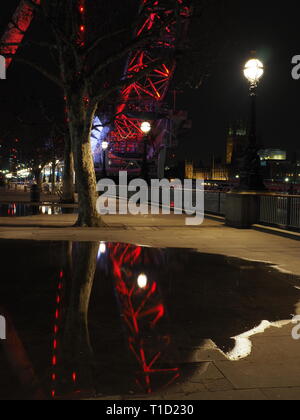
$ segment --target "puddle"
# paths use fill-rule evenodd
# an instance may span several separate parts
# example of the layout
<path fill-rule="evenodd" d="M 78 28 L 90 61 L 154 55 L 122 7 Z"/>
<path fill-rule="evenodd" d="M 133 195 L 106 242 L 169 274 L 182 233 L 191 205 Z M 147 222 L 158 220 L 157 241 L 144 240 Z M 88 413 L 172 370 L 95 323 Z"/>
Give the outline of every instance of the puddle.
<path fill-rule="evenodd" d="M 231 361 L 251 354 L 251 336 L 264 331 L 270 324 L 290 320 L 297 310 L 300 299 L 300 291 L 295 288 L 299 278 L 278 271 L 266 264 L 178 249 L 155 249 L 117 243 L 75 243 L 0 241 L 1 261 L 0 314 L 6 318 L 7 338 L 0 341 L 0 399 L 62 399 L 117 395 L 143 395 L 172 389 L 183 384 L 196 371 L 205 373 L 208 363 L 186 363 L 189 354 L 211 342 Z"/>
<path fill-rule="evenodd" d="M 43 204 L 45 205 L 33 205 L 29 203 L 11 203 L 9 204 L 0 204 L 0 217 L 23 217 L 37 215 L 54 215 L 70 213 L 75 213 L 75 208 L 62 207 L 56 204 L 48 203 Z"/>

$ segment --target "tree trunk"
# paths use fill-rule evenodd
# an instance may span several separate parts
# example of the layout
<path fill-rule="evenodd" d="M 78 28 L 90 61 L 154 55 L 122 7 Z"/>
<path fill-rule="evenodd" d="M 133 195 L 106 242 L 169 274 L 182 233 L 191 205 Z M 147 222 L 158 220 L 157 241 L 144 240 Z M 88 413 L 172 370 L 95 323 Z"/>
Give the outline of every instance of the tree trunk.
<path fill-rule="evenodd" d="M 77 224 L 78 226 L 93 227 L 99 227 L 103 225 L 103 223 L 96 209 L 97 194 L 96 189 L 96 179 L 93 159 L 92 158 L 90 142 L 86 140 L 82 141 L 78 138 L 73 145 L 74 151 L 74 160 L 77 184 L 79 209 L 79 215 Z"/>
<path fill-rule="evenodd" d="M 74 160 L 74 165 L 76 176 L 76 182 L 78 193 L 79 214 L 76 226 L 85 227 L 98 227 L 105 226 L 96 208 L 97 197 L 96 184 L 96 178 L 90 140 L 91 130 L 96 108 L 91 109 L 86 103 L 83 95 L 78 94 L 69 102 L 69 124 Z"/>
<path fill-rule="evenodd" d="M 36 183 L 39 187 L 41 190 L 42 184 L 42 179 L 41 174 L 42 176 L 42 170 L 39 168 L 35 168 L 33 171 L 33 173 Z"/>
<path fill-rule="evenodd" d="M 75 201 L 74 192 L 74 163 L 73 154 L 71 148 L 71 140 L 69 135 L 66 135 L 65 139 L 64 162 L 63 186 L 63 195 L 62 202 L 66 204 L 73 204 Z"/>
<path fill-rule="evenodd" d="M 54 159 L 53 161 L 52 159 L 51 170 L 51 190 L 52 194 L 55 194 L 55 188 L 56 180 L 55 176 L 56 166 L 56 159 Z"/>

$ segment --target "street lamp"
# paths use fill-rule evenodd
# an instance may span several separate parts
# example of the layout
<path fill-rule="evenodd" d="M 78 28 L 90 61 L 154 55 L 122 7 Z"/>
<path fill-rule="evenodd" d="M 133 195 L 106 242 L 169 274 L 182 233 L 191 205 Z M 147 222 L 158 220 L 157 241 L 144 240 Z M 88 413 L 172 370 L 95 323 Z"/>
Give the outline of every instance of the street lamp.
<path fill-rule="evenodd" d="M 263 64 L 260 60 L 256 59 L 250 59 L 246 64 L 244 70 L 244 74 L 245 76 L 248 80 L 250 84 L 256 87 L 257 87 L 259 81 L 262 77 L 264 73 L 264 68 Z"/>
<path fill-rule="evenodd" d="M 102 143 L 103 159 L 103 177 L 104 179 L 107 175 L 106 166 L 106 153 L 108 149 L 109 145 L 110 144 L 106 141 L 103 141 Z"/>
<path fill-rule="evenodd" d="M 240 176 L 240 183 L 239 190 L 246 191 L 262 191 L 266 189 L 263 182 L 263 178 L 261 174 L 261 165 L 260 158 L 258 154 L 259 147 L 257 141 L 256 116 L 256 108 L 257 88 L 260 81 L 264 74 L 264 65 L 259 59 L 251 59 L 245 64 L 243 72 L 245 77 L 249 83 L 249 91 L 251 102 L 251 112 L 249 136 L 247 149 L 246 149 Z"/>
<path fill-rule="evenodd" d="M 144 135 L 144 147 L 143 156 L 142 171 L 142 175 L 144 179 L 148 182 L 149 178 L 148 167 L 147 155 L 148 151 L 148 143 L 149 135 L 152 129 L 152 124 L 148 121 L 143 121 L 140 127 L 141 131 Z"/>
<path fill-rule="evenodd" d="M 147 121 L 146 121 L 142 123 L 141 126 L 141 131 L 146 135 L 148 135 L 150 132 L 152 128 L 151 123 Z"/>

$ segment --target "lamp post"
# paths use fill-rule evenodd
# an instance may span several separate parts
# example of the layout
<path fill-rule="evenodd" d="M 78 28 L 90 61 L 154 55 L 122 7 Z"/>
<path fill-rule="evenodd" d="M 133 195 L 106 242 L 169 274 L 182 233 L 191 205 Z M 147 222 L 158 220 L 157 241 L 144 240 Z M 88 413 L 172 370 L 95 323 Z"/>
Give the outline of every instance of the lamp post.
<path fill-rule="evenodd" d="M 149 178 L 148 163 L 147 159 L 148 147 L 148 143 L 149 135 L 152 129 L 151 123 L 147 121 L 144 121 L 141 125 L 141 130 L 144 135 L 144 147 L 143 154 L 142 171 L 142 175 L 144 179 L 148 182 Z"/>
<path fill-rule="evenodd" d="M 107 141 L 103 141 L 102 143 L 103 159 L 103 167 L 102 174 L 103 178 L 105 178 L 107 177 L 106 164 L 106 153 L 109 146 L 109 143 Z"/>
<path fill-rule="evenodd" d="M 261 168 L 260 159 L 258 154 L 257 131 L 256 106 L 257 90 L 259 82 L 264 73 L 264 67 L 262 62 L 257 59 L 251 59 L 246 64 L 244 68 L 244 75 L 249 83 L 249 91 L 251 102 L 251 112 L 249 136 L 248 141 L 248 145 L 246 150 L 240 175 L 240 183 L 239 190 L 244 191 L 264 191 L 265 187 L 263 182 L 263 178 L 261 174 Z"/>

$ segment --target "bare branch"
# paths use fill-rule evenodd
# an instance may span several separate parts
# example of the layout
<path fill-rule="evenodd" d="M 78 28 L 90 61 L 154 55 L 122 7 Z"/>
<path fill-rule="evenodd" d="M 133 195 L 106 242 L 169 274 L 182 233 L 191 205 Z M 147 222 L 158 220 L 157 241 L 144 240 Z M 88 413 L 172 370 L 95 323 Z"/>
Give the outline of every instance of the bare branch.
<path fill-rule="evenodd" d="M 126 56 L 131 52 L 138 48 L 142 47 L 148 43 L 152 40 L 153 41 L 154 36 L 146 36 L 148 37 L 138 38 L 136 39 L 123 48 L 122 49 L 122 50 L 117 53 L 112 54 L 110 57 L 103 61 L 93 69 L 90 71 L 87 80 L 91 83 L 97 75 L 99 73 L 112 64 Z"/>
<path fill-rule="evenodd" d="M 91 42 L 90 46 L 87 47 L 85 54 L 87 56 L 93 52 L 95 48 L 96 48 L 100 45 L 99 44 L 107 40 L 122 34 L 128 32 L 129 29 L 127 28 L 123 28 L 113 33 L 105 34 L 107 35 L 102 35 Z"/>
<path fill-rule="evenodd" d="M 17 61 L 25 64 L 28 65 L 37 71 L 50 80 L 61 88 L 64 88 L 64 85 L 60 79 L 54 75 L 50 73 L 45 69 L 39 65 L 29 60 L 17 57 L 15 57 L 16 62 Z"/>
<path fill-rule="evenodd" d="M 163 58 L 155 60 L 147 67 L 147 68 L 139 72 L 135 75 L 134 76 L 130 76 L 125 80 L 124 80 L 112 87 L 106 90 L 92 98 L 92 101 L 98 103 L 102 101 L 117 91 L 118 91 L 131 85 L 139 81 L 144 77 L 148 75 L 152 70 L 156 68 L 158 64 L 160 64 L 164 62 Z"/>

